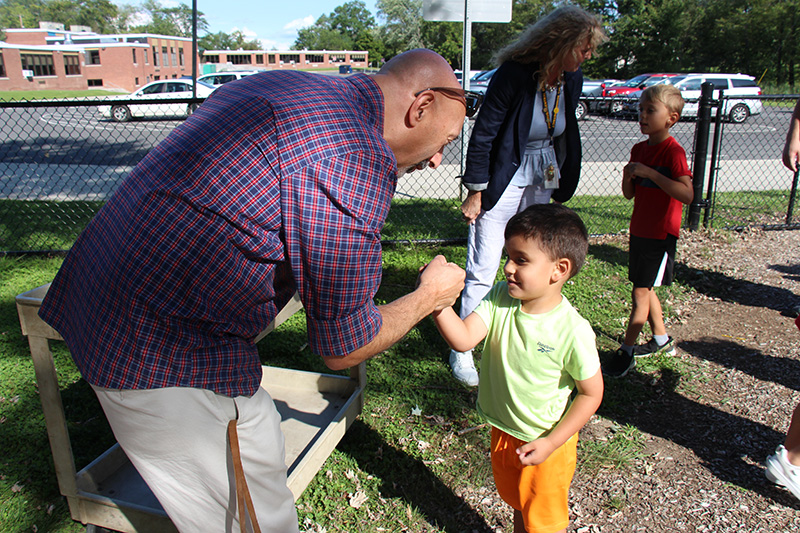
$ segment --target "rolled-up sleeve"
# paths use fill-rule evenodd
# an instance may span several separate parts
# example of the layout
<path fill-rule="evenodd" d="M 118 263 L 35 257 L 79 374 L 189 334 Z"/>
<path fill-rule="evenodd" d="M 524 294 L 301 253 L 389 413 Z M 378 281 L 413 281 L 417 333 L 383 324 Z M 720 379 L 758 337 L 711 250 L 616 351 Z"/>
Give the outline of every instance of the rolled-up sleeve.
<path fill-rule="evenodd" d="M 382 260 L 380 232 L 388 211 L 396 182 L 396 171 L 387 167 L 386 160 L 357 152 L 318 161 L 292 176 L 284 187 L 284 213 L 287 218 L 285 228 L 291 267 L 307 316 L 309 342 L 313 352 L 323 356 L 344 356 L 371 341 L 381 328 L 382 319 L 373 298 L 380 284 L 382 272 Z"/>

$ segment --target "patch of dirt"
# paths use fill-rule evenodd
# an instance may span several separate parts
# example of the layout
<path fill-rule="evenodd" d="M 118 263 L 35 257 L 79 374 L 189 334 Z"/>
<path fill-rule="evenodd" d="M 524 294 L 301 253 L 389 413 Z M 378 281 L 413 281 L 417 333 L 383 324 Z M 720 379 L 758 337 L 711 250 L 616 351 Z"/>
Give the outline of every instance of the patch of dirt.
<path fill-rule="evenodd" d="M 690 299 L 674 308 L 675 317 L 666 326 L 677 342 L 675 370 L 649 372 L 637 369 L 624 378 L 630 387 L 606 386 L 616 402 L 629 403 L 629 408 L 614 407 L 614 416 L 594 417 L 581 432 L 582 441 L 610 439 L 626 425 L 636 427 L 644 436 L 642 453 L 626 467 L 577 472 L 570 491 L 570 531 L 579 533 L 704 531 L 723 532 L 800 532 L 800 503 L 791 493 L 769 482 L 764 475 L 763 460 L 783 441 L 793 410 L 800 400 L 800 332 L 794 324 L 794 315 L 800 302 L 800 232 L 751 229 L 740 233 L 714 232 L 683 232 L 678 244 L 676 277 L 693 288 Z M 494 519 L 495 531 L 512 531 L 510 519 L 498 517 L 501 508 L 491 493 L 476 495 L 475 506 Z M 605 242 L 628 237 L 604 237 Z"/>

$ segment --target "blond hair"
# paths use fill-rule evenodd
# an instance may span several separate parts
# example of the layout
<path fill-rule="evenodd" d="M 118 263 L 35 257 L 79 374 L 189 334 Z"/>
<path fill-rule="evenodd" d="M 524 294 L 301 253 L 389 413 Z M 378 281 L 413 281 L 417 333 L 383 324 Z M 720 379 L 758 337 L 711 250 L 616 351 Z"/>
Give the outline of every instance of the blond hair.
<path fill-rule="evenodd" d="M 680 116 L 685 103 L 679 89 L 670 84 L 658 84 L 646 88 L 642 93 L 640 97 L 640 102 L 662 102 L 670 113 L 676 113 Z"/>
<path fill-rule="evenodd" d="M 577 50 L 588 45 L 593 52 L 607 38 L 598 17 L 576 5 L 566 5 L 551 12 L 531 25 L 512 43 L 495 53 L 494 61 L 498 64 L 511 60 L 525 64 L 539 62 L 540 68 L 538 72 L 541 86 L 545 84 L 547 80 L 562 75 L 555 70 L 561 70 L 565 61 L 569 54 L 576 55 Z"/>

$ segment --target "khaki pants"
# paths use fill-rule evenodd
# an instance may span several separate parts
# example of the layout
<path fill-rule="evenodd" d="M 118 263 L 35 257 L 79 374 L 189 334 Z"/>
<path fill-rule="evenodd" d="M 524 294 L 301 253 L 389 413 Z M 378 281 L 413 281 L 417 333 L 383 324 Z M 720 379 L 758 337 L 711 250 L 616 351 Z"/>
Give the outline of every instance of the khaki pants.
<path fill-rule="evenodd" d="M 172 521 L 181 532 L 238 532 L 240 527 L 236 509 L 235 479 L 227 436 L 227 423 L 236 418 L 243 467 L 254 504 L 260 528 L 264 532 L 285 533 L 299 531 L 293 497 L 286 484 L 287 475 L 284 460 L 284 437 L 280 430 L 280 417 L 272 399 L 263 388 L 251 397 L 230 398 L 207 390 L 175 387 L 149 390 L 113 390 L 94 387 L 117 441 L 160 502 Z"/>

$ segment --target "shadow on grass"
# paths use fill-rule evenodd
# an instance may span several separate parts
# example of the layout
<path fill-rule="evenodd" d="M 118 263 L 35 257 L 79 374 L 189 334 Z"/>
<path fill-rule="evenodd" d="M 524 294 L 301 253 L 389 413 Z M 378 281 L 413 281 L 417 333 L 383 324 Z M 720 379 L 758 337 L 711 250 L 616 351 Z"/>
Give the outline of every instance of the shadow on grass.
<path fill-rule="evenodd" d="M 589 246 L 589 254 L 598 260 L 609 264 L 615 267 L 622 266 L 627 268 L 628 264 L 628 254 L 627 249 L 622 249 L 616 246 L 605 244 L 594 244 Z"/>
<path fill-rule="evenodd" d="M 495 530 L 486 523 L 483 517 L 439 479 L 423 462 L 388 444 L 380 434 L 358 419 L 352 426 L 338 446 L 338 450 L 348 455 L 357 462 L 362 470 L 382 480 L 380 491 L 382 496 L 390 498 L 400 498 L 419 511 L 425 517 L 426 521 L 449 533 L 468 531 L 490 532 Z"/>
<path fill-rule="evenodd" d="M 690 268 L 682 264 L 675 264 L 675 277 L 682 283 L 693 288 L 699 293 L 726 301 L 743 305 L 772 309 L 783 313 L 798 303 L 799 298 L 790 290 L 731 277 L 721 273 L 703 269 Z M 787 279 L 793 279 L 788 274 L 796 275 L 800 267 L 796 265 L 773 265 L 766 267 L 784 273 Z"/>
<path fill-rule="evenodd" d="M 743 372 L 761 381 L 770 381 L 781 385 L 787 388 L 800 391 L 800 361 L 790 358 L 775 357 L 756 352 L 752 349 L 734 342 L 707 337 L 698 340 L 679 342 L 678 346 L 685 351 L 697 357 L 720 364 L 725 367 Z"/>
<path fill-rule="evenodd" d="M 670 441 L 692 451 L 700 460 L 701 464 L 720 480 L 759 494 L 787 506 L 800 510 L 800 503 L 789 493 L 775 486 L 766 479 L 761 465 L 777 444 L 783 442 L 784 435 L 768 426 L 694 401 L 677 392 L 678 383 L 689 378 L 675 370 L 664 367 L 654 384 L 652 374 L 640 373 L 634 369 L 623 379 L 607 379 L 605 397 L 598 413 L 621 424 L 629 424 L 643 431 Z M 706 354 L 731 347 L 715 342 L 694 342 L 679 345 L 688 353 L 704 359 Z M 752 370 L 764 362 L 765 356 L 750 351 L 750 364 L 746 367 Z M 766 379 L 776 378 L 777 367 L 759 374 Z M 794 366 L 792 379 L 796 385 L 798 368 Z M 733 368 L 733 359 L 722 363 Z M 702 394 L 702 381 L 696 385 Z"/>

